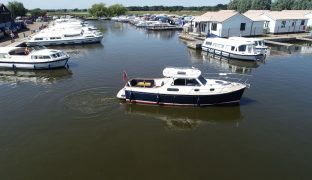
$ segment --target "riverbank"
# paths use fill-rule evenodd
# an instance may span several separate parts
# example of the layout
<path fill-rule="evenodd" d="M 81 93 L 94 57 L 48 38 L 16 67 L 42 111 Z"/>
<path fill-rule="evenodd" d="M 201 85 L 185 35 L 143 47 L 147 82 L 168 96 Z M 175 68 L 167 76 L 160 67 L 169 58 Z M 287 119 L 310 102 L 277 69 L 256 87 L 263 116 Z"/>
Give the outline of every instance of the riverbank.
<path fill-rule="evenodd" d="M 10 37 L 6 37 L 0 40 L 0 47 L 9 46 L 10 46 L 21 43 L 30 36 L 32 36 L 34 33 L 38 32 L 39 28 L 48 24 L 48 22 L 35 22 L 32 24 L 27 25 L 27 29 L 16 34 L 14 38 L 14 42 L 13 43 Z"/>

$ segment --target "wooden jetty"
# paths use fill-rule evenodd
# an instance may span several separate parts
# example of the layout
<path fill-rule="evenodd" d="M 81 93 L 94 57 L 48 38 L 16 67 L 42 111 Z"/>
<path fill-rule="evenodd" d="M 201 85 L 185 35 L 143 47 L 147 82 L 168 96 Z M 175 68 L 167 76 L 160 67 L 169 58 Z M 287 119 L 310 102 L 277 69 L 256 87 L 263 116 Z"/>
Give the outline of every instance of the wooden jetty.
<path fill-rule="evenodd" d="M 282 42 L 268 40 L 265 40 L 263 41 L 267 44 L 271 44 L 276 45 L 289 47 L 295 45 L 293 44 Z"/>
<path fill-rule="evenodd" d="M 201 50 L 202 46 L 201 48 L 203 42 L 201 41 L 191 41 L 193 42 L 188 42 L 187 45 L 187 47 L 197 50 Z"/>

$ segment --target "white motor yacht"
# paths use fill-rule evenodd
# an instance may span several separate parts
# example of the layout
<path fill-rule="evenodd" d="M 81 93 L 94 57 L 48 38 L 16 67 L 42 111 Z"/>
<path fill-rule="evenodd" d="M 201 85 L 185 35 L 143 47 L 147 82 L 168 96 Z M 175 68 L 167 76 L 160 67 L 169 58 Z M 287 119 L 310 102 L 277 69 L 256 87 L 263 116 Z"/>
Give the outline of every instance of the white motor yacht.
<path fill-rule="evenodd" d="M 28 45 L 41 45 L 45 46 L 56 45 L 64 45 L 79 44 L 98 43 L 102 41 L 103 35 L 102 33 L 94 31 L 85 31 L 82 29 L 80 29 L 54 30 L 45 29 L 40 32 L 32 37 L 32 38 L 26 41 L 27 46 Z"/>
<path fill-rule="evenodd" d="M 201 106 L 204 106 L 221 104 L 238 103 L 240 100 L 248 84 L 244 83 L 227 81 L 219 79 L 207 79 L 202 76 L 201 71 L 195 68 L 186 68 L 168 67 L 163 70 L 164 78 L 136 78 L 130 79 L 122 89 L 117 93 L 117 98 L 125 100 L 132 103 L 139 103 L 163 105 Z"/>
<path fill-rule="evenodd" d="M 67 54 L 60 50 L 49 49 L 38 47 L 1 47 L 0 50 L 0 67 L 2 68 L 25 69 L 51 69 L 56 68 L 65 67 L 70 57 Z"/>
<path fill-rule="evenodd" d="M 218 38 L 206 38 L 203 44 L 202 45 L 202 50 L 216 55 L 223 56 L 229 58 L 244 60 L 253 60 L 251 61 L 259 60 L 263 58 L 263 54 L 260 53 L 256 51 L 254 44 L 252 42 L 240 41 L 230 39 Z"/>
<path fill-rule="evenodd" d="M 268 49 L 268 46 L 266 46 L 263 39 L 258 38 L 254 38 L 238 37 L 230 37 L 229 39 L 233 40 L 240 41 L 250 42 L 254 44 L 256 51 L 262 54 L 266 54 Z"/>

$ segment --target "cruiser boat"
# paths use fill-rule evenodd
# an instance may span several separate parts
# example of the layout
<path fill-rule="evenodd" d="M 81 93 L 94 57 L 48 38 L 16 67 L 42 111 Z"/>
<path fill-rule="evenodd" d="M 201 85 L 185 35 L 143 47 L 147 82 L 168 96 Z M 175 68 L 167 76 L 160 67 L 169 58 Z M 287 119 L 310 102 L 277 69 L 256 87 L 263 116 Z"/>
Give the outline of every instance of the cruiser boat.
<path fill-rule="evenodd" d="M 226 81 L 219 79 L 206 79 L 202 76 L 201 71 L 195 68 L 186 68 L 168 67 L 163 70 L 164 77 L 152 79 L 146 78 L 138 78 L 130 79 L 122 89 L 117 93 L 117 98 L 133 103 L 139 103 L 163 105 L 199 106 L 239 103 L 244 91 L 249 85 L 245 83 Z"/>
<path fill-rule="evenodd" d="M 0 50 L 0 68 L 24 69 L 49 69 L 65 67 L 70 57 L 66 54 L 63 52 L 59 50 L 48 49 L 40 47 L 1 47 Z"/>
<path fill-rule="evenodd" d="M 230 37 L 229 39 L 233 40 L 240 41 L 250 42 L 254 44 L 256 51 L 260 53 L 265 55 L 266 53 L 267 55 L 268 46 L 265 46 L 264 40 L 259 38 L 254 38 L 238 37 Z"/>
<path fill-rule="evenodd" d="M 79 30 L 63 30 L 65 31 L 57 30 L 56 31 L 50 30 L 44 30 L 39 33 L 35 35 L 29 40 L 25 41 L 27 45 L 40 45 L 44 46 L 55 45 L 61 45 L 80 44 L 97 43 L 101 42 L 102 38 L 103 38 L 103 34 L 95 32 L 89 31 L 85 31 L 81 29 L 77 29 Z"/>
<path fill-rule="evenodd" d="M 239 41 L 230 39 L 218 38 L 206 38 L 203 44 L 202 45 L 202 50 L 212 54 L 221 56 L 229 58 L 244 60 L 249 60 L 254 61 L 259 60 L 263 58 L 263 54 L 260 53 L 256 51 L 254 44 L 251 42 L 243 41 Z"/>

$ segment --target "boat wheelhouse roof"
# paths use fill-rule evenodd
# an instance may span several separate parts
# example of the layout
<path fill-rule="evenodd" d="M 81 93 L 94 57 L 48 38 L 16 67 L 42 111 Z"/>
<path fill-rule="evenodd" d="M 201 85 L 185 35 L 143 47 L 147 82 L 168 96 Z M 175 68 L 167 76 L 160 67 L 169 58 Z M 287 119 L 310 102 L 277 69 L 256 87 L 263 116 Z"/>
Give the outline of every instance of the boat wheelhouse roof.
<path fill-rule="evenodd" d="M 163 74 L 165 77 L 174 78 L 197 78 L 201 75 L 201 71 L 195 68 L 191 68 L 175 67 L 168 67 L 163 70 Z"/>
<path fill-rule="evenodd" d="M 14 50 L 20 49 L 23 47 L 1 47 L 0 49 L 0 53 L 4 53 L 8 54 L 10 52 Z"/>
<path fill-rule="evenodd" d="M 60 50 L 48 49 L 39 49 L 37 50 L 32 48 L 32 47 L 28 47 L 33 49 L 32 50 L 30 53 L 32 55 L 49 55 L 55 53 L 61 52 Z M 8 54 L 13 51 L 18 50 L 23 50 L 24 52 L 25 47 L 1 47 L 0 49 L 0 53 L 4 54 Z"/>
<path fill-rule="evenodd" d="M 253 45 L 253 43 L 252 42 L 240 41 L 235 40 L 231 39 L 219 38 L 206 38 L 205 42 L 209 41 L 208 42 L 216 43 L 224 45 L 238 46 L 245 45 Z"/>
<path fill-rule="evenodd" d="M 39 33 L 33 36 L 33 38 L 37 38 L 54 37 L 61 37 L 61 36 L 66 34 L 67 35 L 79 34 L 82 33 L 82 29 L 74 30 L 76 29 L 69 29 L 65 31 L 59 30 L 51 30 L 47 29 L 47 30 L 42 31 Z"/>
<path fill-rule="evenodd" d="M 231 37 L 228 39 L 237 40 L 252 41 L 265 41 L 263 39 L 257 38 L 253 38 L 239 37 Z"/>

